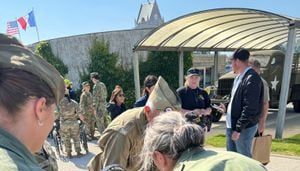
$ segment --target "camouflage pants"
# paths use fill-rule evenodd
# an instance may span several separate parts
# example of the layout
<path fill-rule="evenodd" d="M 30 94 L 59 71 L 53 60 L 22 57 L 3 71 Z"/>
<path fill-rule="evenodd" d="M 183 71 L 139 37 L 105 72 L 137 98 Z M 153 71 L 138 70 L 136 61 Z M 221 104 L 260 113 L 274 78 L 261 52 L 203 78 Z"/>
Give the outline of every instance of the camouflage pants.
<path fill-rule="evenodd" d="M 85 117 L 84 120 L 84 124 L 85 122 L 86 129 L 85 131 L 87 135 L 91 135 L 92 137 L 94 136 L 95 128 L 95 116 L 91 113 L 87 113 L 83 116 Z"/>
<path fill-rule="evenodd" d="M 95 115 L 96 125 L 98 130 L 101 135 L 102 133 L 108 125 L 110 121 L 110 119 L 108 118 L 110 118 L 106 109 L 105 110 L 101 109 L 103 110 L 98 110 L 96 116 Z"/>
<path fill-rule="evenodd" d="M 78 124 L 77 120 L 73 120 L 75 121 L 65 121 L 61 123 L 61 126 L 60 133 L 62 137 L 63 142 L 65 147 L 65 151 L 68 153 L 71 153 L 72 151 L 71 139 L 73 139 L 74 144 L 76 153 L 81 151 L 80 142 L 79 128 L 79 124 Z"/>

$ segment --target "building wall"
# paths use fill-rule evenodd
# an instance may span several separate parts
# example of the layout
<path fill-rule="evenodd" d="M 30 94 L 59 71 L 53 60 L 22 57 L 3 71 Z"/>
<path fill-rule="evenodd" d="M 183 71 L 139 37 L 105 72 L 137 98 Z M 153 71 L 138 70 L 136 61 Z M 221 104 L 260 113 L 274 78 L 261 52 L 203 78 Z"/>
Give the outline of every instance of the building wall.
<path fill-rule="evenodd" d="M 202 68 L 211 68 L 211 69 L 213 73 L 214 67 L 214 54 L 201 54 L 193 53 L 193 67 Z M 226 59 L 226 55 L 220 55 L 219 53 L 218 60 L 218 79 L 221 75 L 225 74 Z M 207 78 L 205 79 L 213 80 L 213 75 L 211 72 L 211 78 Z"/>
<path fill-rule="evenodd" d="M 153 28 L 151 29 L 140 29 L 124 30 L 104 32 L 86 34 L 59 38 L 47 40 L 50 43 L 53 53 L 58 57 L 68 66 L 69 72 L 67 78 L 73 82 L 74 88 L 79 88 L 80 82 L 80 73 L 86 72 L 89 64 L 90 63 L 89 50 L 92 44 L 93 40 L 104 40 L 109 42 L 109 48 L 111 53 L 117 53 L 119 57 L 118 63 L 126 69 L 128 69 L 132 67 L 133 48 L 136 43 L 147 35 Z M 193 54 L 193 66 L 198 67 L 209 67 L 213 66 L 213 55 L 205 54 L 197 55 Z M 219 55 L 219 74 L 223 74 L 224 69 L 225 65 L 225 57 Z M 148 52 L 137 52 L 139 56 L 139 61 L 146 61 Z M 35 49 L 36 44 L 27 46 L 33 50 Z"/>
<path fill-rule="evenodd" d="M 104 40 L 109 42 L 109 48 L 111 53 L 116 53 L 120 56 L 118 63 L 122 65 L 124 68 L 128 69 L 132 67 L 132 61 L 133 53 L 132 49 L 137 42 L 148 34 L 152 29 L 135 29 L 131 30 L 126 30 L 103 32 L 95 33 L 66 37 L 47 40 L 50 43 L 53 53 L 58 57 L 68 66 L 69 72 L 67 78 L 72 81 L 75 88 L 79 88 L 80 74 L 86 71 L 89 64 L 90 63 L 89 50 L 92 44 L 93 40 Z M 146 60 L 147 56 L 147 52 L 138 52 L 141 61 Z M 31 44 L 28 48 L 35 49 L 36 44 Z"/>

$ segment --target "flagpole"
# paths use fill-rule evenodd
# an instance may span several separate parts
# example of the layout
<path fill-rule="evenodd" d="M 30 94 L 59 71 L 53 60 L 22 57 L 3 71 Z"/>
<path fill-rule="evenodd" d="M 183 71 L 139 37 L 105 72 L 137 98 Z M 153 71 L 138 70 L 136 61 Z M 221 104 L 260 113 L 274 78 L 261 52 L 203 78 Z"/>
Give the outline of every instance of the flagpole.
<path fill-rule="evenodd" d="M 38 29 L 36 17 L 35 18 L 35 25 L 37 26 L 35 26 L 38 40 L 39 43 L 40 41 L 39 33 Z M 34 8 L 32 8 L 33 14 L 34 12 Z"/>
<path fill-rule="evenodd" d="M 19 40 L 22 42 L 21 35 L 19 28 L 18 29 Z M 17 23 L 18 21 L 17 20 L 19 19 L 16 18 Z"/>

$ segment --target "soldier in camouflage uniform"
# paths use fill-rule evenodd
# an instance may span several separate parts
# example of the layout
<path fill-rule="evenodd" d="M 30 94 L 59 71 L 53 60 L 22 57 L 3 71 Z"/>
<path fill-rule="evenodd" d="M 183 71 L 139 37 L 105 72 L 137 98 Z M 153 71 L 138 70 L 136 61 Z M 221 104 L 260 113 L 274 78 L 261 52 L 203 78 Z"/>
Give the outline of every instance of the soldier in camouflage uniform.
<path fill-rule="evenodd" d="M 65 96 L 61 101 L 59 105 L 59 112 L 58 112 L 60 120 L 60 134 L 61 134 L 66 153 L 67 153 L 67 157 L 71 158 L 72 156 L 71 154 L 72 150 L 71 139 L 73 139 L 76 153 L 77 151 L 77 156 L 81 156 L 80 138 L 79 129 L 79 125 L 77 120 L 79 117 L 79 113 L 78 115 L 79 110 L 79 106 L 77 102 L 71 99 L 70 100 L 69 94 L 67 89 L 66 88 L 65 95 Z"/>
<path fill-rule="evenodd" d="M 0 35 L 0 121 L 0 171 L 43 171 L 32 154 L 40 150 L 53 125 L 55 107 L 63 97 L 64 93 L 64 83 L 62 78 L 58 71 L 45 60 L 28 49 L 14 38 L 1 34 Z"/>
<path fill-rule="evenodd" d="M 51 145 L 46 141 L 45 141 L 43 146 L 41 150 L 38 152 L 34 154 L 35 159 L 36 159 L 39 164 L 40 167 L 46 171 L 58 171 L 58 167 L 55 154 L 51 147 Z"/>
<path fill-rule="evenodd" d="M 106 87 L 104 83 L 99 81 L 99 74 L 96 72 L 94 72 L 90 74 L 90 77 L 93 83 L 94 83 L 93 90 L 93 100 L 94 114 L 96 118 L 96 124 L 100 134 L 101 133 L 102 133 L 108 124 L 108 119 L 107 121 L 108 115 L 108 113 L 106 108 L 107 102 L 106 103 L 107 95 L 107 91 Z"/>
<path fill-rule="evenodd" d="M 87 82 L 83 82 L 82 85 L 83 88 L 82 93 L 80 97 L 80 109 L 81 113 L 83 116 L 83 120 L 86 126 L 86 133 L 92 140 L 94 137 L 94 133 L 95 129 L 94 126 L 95 122 L 95 118 L 93 114 L 93 97 L 91 93 L 90 92 L 90 84 Z"/>
<path fill-rule="evenodd" d="M 152 92 L 149 97 L 145 107 L 136 108 L 128 110 L 123 113 L 116 118 L 110 123 L 101 136 L 99 142 L 100 151 L 90 161 L 88 165 L 89 171 L 94 171 L 105 170 L 108 166 L 116 165 L 123 168 L 127 171 L 137 171 L 141 166 L 141 162 L 139 156 L 142 149 L 143 143 L 144 130 L 146 129 L 148 123 L 152 121 L 153 118 L 162 113 L 168 110 L 181 110 L 181 106 L 180 99 L 176 95 L 168 86 L 167 82 L 160 76 Z"/>

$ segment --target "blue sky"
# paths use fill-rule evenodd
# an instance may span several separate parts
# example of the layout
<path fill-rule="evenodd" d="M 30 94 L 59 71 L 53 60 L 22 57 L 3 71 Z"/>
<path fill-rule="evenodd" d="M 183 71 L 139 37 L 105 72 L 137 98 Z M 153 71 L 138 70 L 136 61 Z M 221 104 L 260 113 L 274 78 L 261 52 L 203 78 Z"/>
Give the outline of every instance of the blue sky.
<path fill-rule="evenodd" d="M 147 3 L 147 0 L 62 0 L 4 0 L 6 1 L 0 0 L 0 33 L 6 33 L 6 23 L 17 18 L 25 15 L 33 9 L 34 9 L 36 20 L 38 27 L 40 38 L 42 40 L 81 34 L 117 30 L 130 29 L 134 27 L 134 21 L 137 17 L 141 3 Z M 300 0 L 157 0 L 161 14 L 164 18 L 167 21 L 189 13 L 215 8 L 236 7 L 250 8 L 268 11 L 284 15 L 300 18 Z M 21 34 L 21 40 L 26 44 L 30 44 L 37 41 L 36 29 L 28 27 L 26 31 L 20 30 Z"/>

